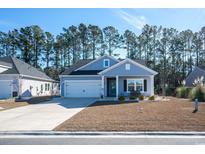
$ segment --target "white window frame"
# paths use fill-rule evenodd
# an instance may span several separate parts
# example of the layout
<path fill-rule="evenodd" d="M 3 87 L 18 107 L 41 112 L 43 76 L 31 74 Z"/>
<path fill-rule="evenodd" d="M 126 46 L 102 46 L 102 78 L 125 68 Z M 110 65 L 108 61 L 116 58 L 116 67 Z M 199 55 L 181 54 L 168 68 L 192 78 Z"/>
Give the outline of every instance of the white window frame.
<path fill-rule="evenodd" d="M 130 70 L 130 65 L 131 64 L 127 63 L 125 65 L 125 70 Z"/>
<path fill-rule="evenodd" d="M 128 89 L 128 81 L 131 80 L 141 80 L 142 82 L 142 91 L 139 92 L 143 93 L 144 91 L 144 79 L 140 78 L 130 78 L 126 79 L 127 81 L 127 92 L 130 93 L 130 91 Z M 134 91 L 136 91 L 136 82 L 134 82 Z"/>
<path fill-rule="evenodd" d="M 110 67 L 110 59 L 104 59 L 103 63 L 103 67 L 106 68 Z M 108 62 L 108 66 L 105 66 L 105 62 L 107 61 Z"/>

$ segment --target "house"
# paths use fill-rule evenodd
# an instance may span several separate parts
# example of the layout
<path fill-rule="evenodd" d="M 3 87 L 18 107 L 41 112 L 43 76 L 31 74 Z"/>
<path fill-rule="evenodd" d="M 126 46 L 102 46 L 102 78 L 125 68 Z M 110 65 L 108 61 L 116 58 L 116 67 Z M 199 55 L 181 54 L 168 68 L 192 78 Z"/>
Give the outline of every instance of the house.
<path fill-rule="evenodd" d="M 28 64 L 16 58 L 9 56 L 5 57 L 1 57 L 0 60 L 0 99 L 13 98 L 11 97 L 29 98 L 33 96 L 44 96 L 51 95 L 56 92 L 58 86 L 57 82 L 53 80 L 44 73 L 35 68 Z"/>
<path fill-rule="evenodd" d="M 146 96 L 150 96 L 154 95 L 154 77 L 157 73 L 144 65 L 139 61 L 135 61 L 128 58 L 123 60 L 119 60 L 107 55 L 99 58 L 95 60 L 81 60 L 64 71 L 60 76 L 61 96 L 64 97 L 117 97 L 120 95 L 128 96 L 131 91 L 139 91 Z"/>
<path fill-rule="evenodd" d="M 193 71 L 189 74 L 185 80 L 185 86 L 190 87 L 192 87 L 195 80 L 200 79 L 202 78 L 203 80 L 204 85 L 205 83 L 205 66 L 196 66 Z"/>

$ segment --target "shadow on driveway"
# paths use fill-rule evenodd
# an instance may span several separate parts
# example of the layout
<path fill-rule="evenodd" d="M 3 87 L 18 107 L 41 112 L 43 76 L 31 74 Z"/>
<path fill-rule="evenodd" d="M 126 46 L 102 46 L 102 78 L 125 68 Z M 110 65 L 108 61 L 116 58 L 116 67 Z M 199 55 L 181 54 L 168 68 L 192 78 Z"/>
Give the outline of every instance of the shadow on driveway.
<path fill-rule="evenodd" d="M 68 109 L 71 108 L 69 109 L 76 108 L 84 108 L 91 105 L 91 104 L 95 103 L 97 99 L 95 98 L 67 98 L 69 99 L 65 98 L 54 98 L 50 101 L 40 103 L 43 104 L 56 104 Z"/>

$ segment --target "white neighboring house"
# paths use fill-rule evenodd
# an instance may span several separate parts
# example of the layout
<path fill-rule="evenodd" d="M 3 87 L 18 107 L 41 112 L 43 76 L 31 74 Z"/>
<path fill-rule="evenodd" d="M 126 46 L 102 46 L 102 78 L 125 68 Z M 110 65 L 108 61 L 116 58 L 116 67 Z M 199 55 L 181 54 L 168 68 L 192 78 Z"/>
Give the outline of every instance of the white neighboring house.
<path fill-rule="evenodd" d="M 9 56 L 5 57 L 1 57 L 0 60 L 0 99 L 5 99 L 14 97 L 23 98 L 29 98 L 35 96 L 43 96 L 54 95 L 58 93 L 58 82 L 55 81 L 42 72 L 28 64 L 16 58 Z"/>
<path fill-rule="evenodd" d="M 154 76 L 158 73 L 153 70 L 149 69 L 141 60 L 132 60 L 128 58 L 123 60 L 116 59 L 113 57 L 105 55 L 94 60 L 81 60 L 67 69 L 60 75 L 61 95 L 63 97 L 70 97 L 68 98 L 75 97 L 117 97 L 122 95 L 125 96 L 129 96 L 132 91 L 140 91 L 141 95 L 150 96 L 154 95 Z"/>

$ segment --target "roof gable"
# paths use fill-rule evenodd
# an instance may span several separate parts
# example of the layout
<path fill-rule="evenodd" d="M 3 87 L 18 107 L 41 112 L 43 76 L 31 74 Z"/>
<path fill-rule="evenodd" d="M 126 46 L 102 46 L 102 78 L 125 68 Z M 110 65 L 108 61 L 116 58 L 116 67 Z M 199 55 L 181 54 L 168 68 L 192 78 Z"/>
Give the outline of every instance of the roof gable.
<path fill-rule="evenodd" d="M 192 87 L 194 82 L 197 78 L 201 78 L 203 76 L 204 77 L 203 81 L 205 84 L 205 71 L 202 67 L 196 66 L 193 71 L 189 74 L 185 80 L 186 82 L 185 81 L 185 86 Z"/>
<path fill-rule="evenodd" d="M 49 77 L 43 72 L 42 72 L 36 68 L 16 58 L 9 56 L 1 58 L 0 57 L 0 61 L 8 63 L 12 66 L 11 68 L 1 73 L 2 74 L 18 74 L 32 78 L 36 78 L 45 80 L 54 81 Z"/>
<path fill-rule="evenodd" d="M 99 74 L 102 75 L 143 75 L 141 76 L 146 75 L 154 75 L 158 74 L 158 73 L 152 70 L 145 66 L 140 64 L 135 61 L 132 60 L 128 58 L 118 63 L 107 69 L 100 72 Z M 125 64 L 129 64 L 131 65 L 131 69 L 129 70 L 125 70 Z"/>
<path fill-rule="evenodd" d="M 98 58 L 83 66 L 78 68 L 77 70 L 76 68 L 76 71 L 81 70 L 102 70 L 107 69 L 103 66 L 104 60 L 105 59 L 109 59 L 110 61 L 110 67 L 115 64 L 119 62 L 120 61 L 110 56 L 106 55 L 104 56 L 102 56 Z"/>

